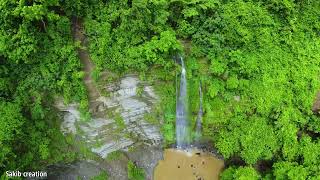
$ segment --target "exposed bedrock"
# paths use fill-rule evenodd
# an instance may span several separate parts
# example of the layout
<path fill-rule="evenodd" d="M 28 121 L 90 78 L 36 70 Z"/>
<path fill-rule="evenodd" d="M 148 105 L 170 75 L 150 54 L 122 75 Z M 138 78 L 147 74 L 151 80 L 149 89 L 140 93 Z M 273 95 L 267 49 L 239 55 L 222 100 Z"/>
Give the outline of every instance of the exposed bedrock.
<path fill-rule="evenodd" d="M 78 104 L 73 104 L 65 105 L 62 100 L 57 100 L 55 107 L 60 111 L 62 121 L 61 126 L 61 131 L 65 134 L 71 133 L 79 137 L 81 141 L 86 142 L 85 145 L 102 158 L 106 158 L 109 153 L 120 150 L 126 153 L 128 160 L 135 162 L 140 166 L 145 169 L 147 178 L 150 179 L 152 176 L 153 169 L 157 161 L 162 158 L 162 149 L 161 147 L 162 137 L 160 133 L 160 123 L 152 123 L 146 119 L 146 115 L 150 116 L 153 112 L 153 108 L 157 105 L 158 98 L 154 91 L 152 86 L 150 86 L 146 83 L 140 82 L 136 75 L 126 75 L 119 80 L 108 84 L 101 88 L 99 94 L 108 94 L 104 96 L 102 95 L 90 100 L 90 107 L 91 119 L 86 121 L 81 119 Z M 112 167 L 118 162 L 113 162 L 105 165 L 111 177 L 115 178 L 126 179 L 126 169 Z M 122 166 L 126 167 L 125 162 L 119 161 Z M 128 151 L 130 147 L 134 147 L 135 151 Z M 70 172 L 73 172 L 71 168 Z"/>

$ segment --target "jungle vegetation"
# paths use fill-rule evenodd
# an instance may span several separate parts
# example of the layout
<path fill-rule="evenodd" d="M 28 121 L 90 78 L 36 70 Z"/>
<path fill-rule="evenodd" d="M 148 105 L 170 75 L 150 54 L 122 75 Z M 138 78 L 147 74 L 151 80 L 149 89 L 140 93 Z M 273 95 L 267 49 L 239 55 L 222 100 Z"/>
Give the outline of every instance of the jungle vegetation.
<path fill-rule="evenodd" d="M 63 96 L 65 103 L 80 102 L 84 117 L 88 108 L 88 96 L 83 81 L 82 65 L 77 55 L 77 49 L 81 46 L 72 37 L 72 19 L 76 18 L 82 21 L 89 44 L 88 50 L 96 67 L 93 75 L 97 80 L 102 71 L 112 71 L 120 75 L 129 72 L 138 73 L 142 79 L 154 84 L 161 98 L 161 103 L 157 118 L 163 123 L 162 130 L 166 146 L 175 142 L 175 78 L 180 68 L 171 58 L 178 53 L 182 53 L 186 60 L 189 87 L 191 115 L 197 112 L 198 104 L 198 82 L 202 82 L 204 94 L 204 135 L 226 160 L 227 166 L 221 175 L 222 179 L 316 179 L 320 177 L 320 117 L 311 109 L 320 86 L 320 1 L 316 0 L 119 0 L 80 0 L 70 1 L 48 0 L 0 0 L 0 170 L 0 175 L 11 169 L 28 170 L 46 166 L 57 162 L 74 160 L 79 155 L 72 150 L 72 140 L 63 136 L 59 130 L 59 120 L 52 106 L 55 96 Z M 128 164 L 128 168 L 137 173 L 128 174 L 131 178 L 143 176 L 143 172 L 132 164 Z"/>

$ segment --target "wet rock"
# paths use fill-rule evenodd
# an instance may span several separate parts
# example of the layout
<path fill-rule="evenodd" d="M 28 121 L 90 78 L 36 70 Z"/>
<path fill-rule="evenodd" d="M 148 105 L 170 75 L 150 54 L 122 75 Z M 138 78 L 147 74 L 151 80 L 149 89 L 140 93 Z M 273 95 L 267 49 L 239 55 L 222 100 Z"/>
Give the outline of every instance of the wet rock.
<path fill-rule="evenodd" d="M 145 170 L 146 176 L 146 180 L 150 180 L 153 179 L 153 171 L 159 161 L 159 160 L 163 159 L 163 151 L 161 147 L 153 146 L 149 147 L 143 146 L 139 146 L 133 151 L 127 154 L 127 155 L 131 161 L 135 162 L 137 166 L 142 168 Z"/>
<path fill-rule="evenodd" d="M 47 172 L 48 170 L 48 179 L 51 180 L 77 180 L 75 179 L 89 180 L 93 177 L 99 175 L 102 171 L 106 171 L 105 170 L 101 165 L 96 162 L 92 161 L 80 161 L 70 164 L 57 164 L 53 166 L 48 167 Z"/>
<path fill-rule="evenodd" d="M 105 158 L 110 152 L 127 149 L 128 147 L 132 146 L 137 142 L 142 142 L 146 145 L 160 145 L 162 137 L 160 133 L 159 126 L 147 122 L 144 118 L 145 115 L 152 112 L 152 109 L 157 101 L 157 97 L 151 86 L 143 85 L 135 75 L 127 75 L 118 81 L 107 85 L 104 89 L 108 91 L 109 97 L 100 96 L 90 101 L 90 111 L 92 114 L 92 119 L 87 122 L 82 121 L 80 115 L 77 104 L 72 104 L 65 106 L 61 101 L 57 101 L 56 106 L 62 113 L 63 119 L 61 126 L 62 133 L 71 133 L 79 135 L 86 141 L 91 150 L 103 158 Z M 142 89 L 142 92 L 137 93 L 138 88 Z"/>
<path fill-rule="evenodd" d="M 115 160 L 109 161 L 108 162 L 104 164 L 106 168 L 109 173 L 109 179 L 112 180 L 128 180 L 127 171 L 127 165 L 129 161 L 128 157 L 126 156 L 121 156 Z"/>

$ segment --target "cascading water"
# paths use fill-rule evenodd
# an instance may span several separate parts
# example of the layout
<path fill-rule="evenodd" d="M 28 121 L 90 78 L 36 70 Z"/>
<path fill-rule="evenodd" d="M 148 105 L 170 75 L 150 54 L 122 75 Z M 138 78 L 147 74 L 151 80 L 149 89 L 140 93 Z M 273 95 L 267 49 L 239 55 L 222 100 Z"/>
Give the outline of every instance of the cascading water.
<path fill-rule="evenodd" d="M 188 113 L 187 88 L 186 72 L 183 58 L 179 56 L 181 67 L 181 72 L 180 83 L 178 83 L 178 76 L 176 76 L 176 92 L 177 96 L 176 103 L 176 149 L 166 149 L 164 153 L 164 159 L 159 162 L 154 172 L 154 179 L 157 180 L 180 179 L 196 179 L 200 180 L 209 179 L 219 179 L 220 173 L 224 167 L 224 161 L 209 152 L 205 151 L 200 145 L 202 137 L 202 120 L 203 112 L 202 101 L 203 99 L 201 85 L 201 81 L 199 88 L 199 98 L 200 102 L 199 107 L 195 130 L 195 142 L 196 148 L 194 148 L 190 141 L 191 136 L 190 131 Z"/>
<path fill-rule="evenodd" d="M 189 138 L 191 137 L 189 133 L 188 109 L 187 94 L 187 86 L 186 71 L 183 57 L 179 56 L 178 57 L 181 65 L 181 69 L 180 84 L 176 83 L 177 84 L 177 88 L 176 117 L 176 145 L 178 149 L 186 149 L 190 148 L 189 145 Z M 201 142 L 200 142 L 202 135 L 202 122 L 203 110 L 202 103 L 203 99 L 202 94 L 201 83 L 200 81 L 199 88 L 199 108 L 196 123 L 194 141 L 195 146 L 199 146 Z"/>
<path fill-rule="evenodd" d="M 203 114 L 202 99 L 202 94 L 201 83 L 200 81 L 199 88 L 199 109 L 197 118 L 196 123 L 195 141 L 195 144 L 198 145 L 199 145 L 202 134 L 202 118 Z"/>
<path fill-rule="evenodd" d="M 188 127 L 187 98 L 187 87 L 186 72 L 183 57 L 179 56 L 181 63 L 181 68 L 182 68 L 180 80 L 179 94 L 178 94 L 176 106 L 176 138 L 177 148 L 184 148 L 188 146 L 188 136 L 189 138 L 188 131 Z"/>

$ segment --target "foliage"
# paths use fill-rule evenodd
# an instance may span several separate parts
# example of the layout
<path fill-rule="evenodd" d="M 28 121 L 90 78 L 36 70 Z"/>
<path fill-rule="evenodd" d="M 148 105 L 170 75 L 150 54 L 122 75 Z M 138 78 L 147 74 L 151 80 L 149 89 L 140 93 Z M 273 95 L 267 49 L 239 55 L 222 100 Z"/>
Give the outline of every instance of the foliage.
<path fill-rule="evenodd" d="M 125 129 L 126 125 L 124 120 L 119 113 L 115 113 L 114 116 L 115 122 L 117 126 L 117 131 L 120 132 Z"/>
<path fill-rule="evenodd" d="M 9 163 L 11 158 L 15 156 L 15 154 L 11 151 L 14 147 L 14 140 L 18 138 L 21 133 L 21 128 L 25 120 L 22 115 L 21 115 L 19 106 L 15 105 L 16 104 L 10 103 L 0 102 L 0 145 L 1 149 L 0 158 L 0 167 L 5 167 L 5 165 Z"/>
<path fill-rule="evenodd" d="M 69 16 L 64 16 L 62 12 L 64 8 L 59 5 L 59 1 L 54 0 L 46 1 L 10 1 L 4 0 L 0 2 L 0 21 L 1 25 L 0 30 L 0 138 L 0 175 L 7 170 L 30 170 L 39 168 L 60 161 L 64 161 L 68 162 L 74 160 L 77 154 L 69 149 L 73 146 L 68 143 L 60 131 L 57 114 L 52 107 L 53 97 L 59 94 L 63 95 L 66 102 L 77 101 L 82 103 L 83 111 L 87 109 L 87 96 L 82 80 L 79 76 L 81 65 L 77 57 L 76 48 L 72 40 Z"/>
<path fill-rule="evenodd" d="M 114 151 L 110 153 L 109 153 L 107 157 L 108 158 L 106 159 L 111 161 L 119 159 L 123 153 L 120 151 Z"/>
<path fill-rule="evenodd" d="M 262 159 L 271 159 L 278 146 L 277 140 L 272 126 L 267 125 L 266 121 L 267 120 L 255 117 L 253 117 L 247 120 L 239 119 L 233 123 L 234 127 L 229 126 L 229 128 L 234 130 L 232 132 L 226 131 L 221 131 L 219 134 L 219 138 L 217 141 L 217 145 L 221 153 L 225 155 L 226 158 L 231 157 L 229 156 L 241 149 L 241 156 L 246 162 L 250 164 L 254 164 L 257 160 Z M 263 141 L 260 140 L 263 139 Z"/>
<path fill-rule="evenodd" d="M 277 179 L 307 179 L 308 174 L 308 170 L 302 166 L 295 162 L 279 162 L 274 165 L 275 171 L 274 169 L 274 174 Z"/>
<path fill-rule="evenodd" d="M 287 166 L 289 170 L 303 166 L 305 173 L 301 173 L 301 177 L 317 177 L 316 168 L 319 161 L 316 157 L 317 153 L 318 130 L 315 119 L 319 119 L 311 111 L 315 96 L 320 87 L 319 80 L 319 42 L 319 21 L 313 18 L 320 16 L 311 7 L 320 7 L 319 2 L 311 1 L 307 3 L 275 1 L 251 1 L 235 0 L 233 1 L 216 1 L 213 6 L 205 8 L 201 1 L 194 3 L 188 3 L 180 1 L 175 1 L 175 15 L 173 19 L 178 36 L 190 40 L 192 45 L 189 57 L 193 62 L 188 64 L 188 68 L 196 69 L 188 71 L 190 82 L 201 79 L 205 93 L 204 102 L 205 113 L 204 122 L 204 134 L 215 141 L 215 145 L 225 158 L 231 159 L 235 156 L 239 156 L 248 164 L 254 165 L 261 160 L 271 160 L 275 163 L 284 161 L 289 164 L 293 162 L 298 164 Z M 192 111 L 197 113 L 197 105 L 192 105 Z M 196 102 L 198 97 L 193 95 L 191 102 Z M 203 62 L 204 58 L 207 65 L 200 67 Z M 303 133 L 303 139 L 298 135 Z M 282 177 L 280 171 L 277 176 Z M 193 61 L 198 58 L 198 62 Z"/>
<path fill-rule="evenodd" d="M 102 171 L 101 173 L 100 171 L 100 174 L 91 178 L 91 180 L 108 180 L 108 175 L 106 171 Z"/>
<path fill-rule="evenodd" d="M 226 169 L 221 176 L 221 179 L 224 180 L 232 179 L 241 180 L 256 180 L 261 179 L 261 177 L 255 169 L 251 167 L 241 167 L 237 168 L 231 167 L 227 169 Z"/>
<path fill-rule="evenodd" d="M 113 71 L 119 75 L 129 72 L 138 72 L 144 79 L 153 82 L 161 100 L 156 117 L 162 124 L 161 130 L 164 136 L 166 145 L 173 144 L 175 139 L 175 110 L 176 76 L 180 70 L 171 57 L 185 48 L 191 120 L 195 120 L 199 105 L 198 84 L 202 82 L 204 115 L 203 120 L 203 135 L 213 141 L 215 146 L 227 161 L 239 156 L 244 162 L 244 166 L 240 167 L 236 164 L 230 164 L 222 175 L 222 179 L 257 179 L 261 178 L 294 179 L 314 179 L 319 176 L 320 156 L 319 136 L 320 128 L 319 117 L 311 111 L 315 96 L 320 87 L 320 44 L 319 31 L 320 1 L 240 0 L 223 1 L 219 0 L 161 0 L 103 1 L 97 0 L 81 1 L 15 1 L 3 0 L 0 4 L 0 126 L 0 166 L 13 169 L 31 167 L 53 163 L 65 159 L 72 160 L 77 154 L 60 153 L 70 150 L 70 143 L 66 142 L 59 131 L 51 104 L 55 95 L 63 95 L 65 102 L 79 101 L 84 113 L 88 107 L 87 93 L 82 81 L 81 65 L 76 52 L 77 47 L 73 41 L 70 20 L 72 16 L 81 16 L 90 44 L 88 49 L 96 67 L 93 73 L 97 79 L 101 71 Z M 144 172 L 131 162 L 128 165 L 128 176 L 142 178 Z M 259 162 L 271 161 L 266 171 L 259 169 Z M 117 118 L 118 126 L 123 126 L 122 120 Z M 63 154 L 56 158 L 53 154 Z"/>
<path fill-rule="evenodd" d="M 176 38 L 175 33 L 172 29 L 165 24 L 168 12 L 165 11 L 166 7 L 166 3 L 162 3 L 154 1 L 134 1 L 130 4 L 125 1 L 111 1 L 105 5 L 102 1 L 91 12 L 85 20 L 85 24 L 86 32 L 89 37 L 91 43 L 89 49 L 93 60 L 97 66 L 97 69 L 101 70 L 106 68 L 120 72 L 124 70 L 133 69 L 142 71 L 146 71 L 151 65 L 158 65 L 169 69 L 173 64 L 170 57 L 173 53 L 182 48 Z M 155 16 L 154 12 L 160 15 L 159 16 Z"/>
<path fill-rule="evenodd" d="M 176 90 L 174 87 L 174 83 L 170 82 L 162 82 L 158 80 L 156 80 L 158 85 L 156 86 L 155 87 L 156 93 L 160 95 L 161 99 L 160 106 L 159 104 L 160 109 L 157 113 L 157 118 L 162 121 L 159 122 L 162 124 L 161 129 L 161 133 L 163 134 L 166 145 L 173 144 L 175 140 L 175 101 L 176 103 L 175 94 Z M 154 76 L 159 76 L 159 72 L 156 71 L 152 71 Z"/>
<path fill-rule="evenodd" d="M 138 167 L 131 161 L 129 161 L 128 164 L 128 179 L 131 180 L 144 180 L 145 178 L 145 173 L 143 169 Z"/>
<path fill-rule="evenodd" d="M 253 165 L 262 160 L 267 160 L 276 162 L 294 162 L 298 165 L 307 167 L 308 175 L 315 176 L 318 163 L 317 152 L 317 138 L 313 138 L 310 134 L 319 133 L 319 128 L 318 118 L 311 111 L 315 95 L 320 86 L 319 79 L 320 66 L 319 41 L 319 7 L 319 2 L 315 1 L 302 2 L 264 1 L 255 0 L 249 1 L 238 0 L 228 1 L 213 0 L 209 1 L 194 0 L 190 1 L 147 1 L 122 1 L 97 4 L 85 19 L 85 27 L 91 43 L 90 51 L 95 62 L 100 70 L 109 69 L 122 72 L 134 69 L 140 71 L 147 76 L 156 76 L 152 81 L 159 87 L 157 91 L 161 98 L 159 118 L 163 120 L 162 131 L 166 144 L 174 144 L 175 134 L 175 76 L 179 69 L 173 70 L 173 62 L 168 60 L 176 50 L 181 50 L 175 41 L 179 37 L 186 50 L 189 99 L 193 123 L 199 106 L 198 84 L 201 79 L 204 95 L 204 103 L 203 132 L 206 137 L 213 140 L 220 153 L 227 159 L 237 156 L 241 157 L 246 164 Z M 249 166 L 238 171 L 244 173 L 256 166 Z M 157 20 L 159 14 L 163 15 L 162 21 Z M 146 69 L 151 69 L 153 73 L 146 73 Z M 272 177 L 277 175 L 267 174 Z M 303 138 L 299 137 L 302 132 Z M 137 12 L 137 8 L 142 11 Z M 261 175 L 253 176 L 257 178 Z"/>

